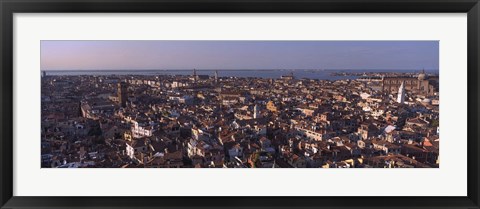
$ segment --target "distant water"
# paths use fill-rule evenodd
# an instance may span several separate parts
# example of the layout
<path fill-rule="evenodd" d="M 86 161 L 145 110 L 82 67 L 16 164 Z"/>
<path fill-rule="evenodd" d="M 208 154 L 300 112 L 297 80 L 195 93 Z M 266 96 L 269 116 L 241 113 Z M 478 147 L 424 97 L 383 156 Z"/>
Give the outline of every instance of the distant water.
<path fill-rule="evenodd" d="M 421 72 L 417 70 L 218 70 L 219 77 L 247 77 L 270 78 L 279 78 L 283 75 L 288 75 L 293 74 L 294 77 L 298 78 L 302 78 L 326 80 L 356 79 L 359 76 L 333 76 L 332 73 L 344 72 L 348 73 L 353 72 L 387 72 L 410 73 Z M 76 71 L 70 70 L 68 71 L 46 71 L 47 75 L 124 75 L 153 75 L 151 76 L 160 75 L 192 75 L 193 70 L 78 70 Z M 216 70 L 196 70 L 197 75 L 205 75 L 214 76 Z M 434 70 L 430 70 L 426 73 L 438 74 L 438 71 Z"/>

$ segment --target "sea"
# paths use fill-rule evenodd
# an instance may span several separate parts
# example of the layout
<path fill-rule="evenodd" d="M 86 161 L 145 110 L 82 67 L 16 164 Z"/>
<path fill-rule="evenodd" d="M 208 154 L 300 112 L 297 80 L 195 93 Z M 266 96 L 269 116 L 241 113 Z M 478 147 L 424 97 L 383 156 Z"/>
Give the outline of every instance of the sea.
<path fill-rule="evenodd" d="M 347 70 L 325 69 L 318 70 L 318 69 L 272 69 L 246 70 L 219 70 L 197 69 L 196 72 L 197 75 L 205 75 L 214 76 L 216 70 L 218 73 L 218 77 L 245 77 L 268 78 L 279 78 L 284 75 L 292 75 L 296 78 L 318 79 L 323 80 L 334 80 L 355 79 L 361 76 L 356 75 L 344 75 L 340 76 L 332 74 L 336 73 L 364 73 L 362 72 L 379 73 L 385 72 L 392 73 L 394 72 L 399 73 L 420 73 L 422 70 L 382 70 L 378 69 L 370 70 Z M 110 75 L 149 75 L 153 76 L 160 75 L 193 75 L 193 69 L 179 69 L 157 70 L 135 70 L 64 70 L 46 71 L 47 75 L 71 76 L 86 75 L 101 75 L 105 76 Z M 438 70 L 425 70 L 425 72 L 429 74 L 438 75 Z"/>

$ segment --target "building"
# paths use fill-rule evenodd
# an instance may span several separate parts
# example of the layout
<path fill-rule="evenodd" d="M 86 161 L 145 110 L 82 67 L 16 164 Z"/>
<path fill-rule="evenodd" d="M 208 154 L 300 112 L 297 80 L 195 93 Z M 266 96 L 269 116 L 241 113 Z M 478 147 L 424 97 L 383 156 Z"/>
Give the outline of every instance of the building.
<path fill-rule="evenodd" d="M 132 120 L 131 132 L 133 137 L 135 138 L 150 137 L 152 136 L 154 131 L 152 122 L 142 121 L 138 121 Z"/>
<path fill-rule="evenodd" d="M 415 94 L 421 94 L 431 96 L 438 92 L 439 85 L 438 84 L 439 79 L 438 76 L 427 77 L 427 75 L 423 72 L 416 77 L 412 76 L 406 76 L 386 77 L 382 77 L 381 84 L 382 91 L 387 92 L 395 92 L 400 86 L 403 82 L 405 90 L 407 90 Z"/>
<path fill-rule="evenodd" d="M 127 97 L 128 97 L 127 84 L 125 82 L 121 82 L 118 84 L 118 88 L 117 92 L 118 96 L 118 100 L 120 104 L 121 107 L 126 107 Z"/>
<path fill-rule="evenodd" d="M 378 135 L 380 132 L 380 131 L 375 125 L 367 123 L 362 123 L 358 129 L 357 133 L 361 134 L 360 135 L 361 139 L 365 140 Z"/>
<path fill-rule="evenodd" d="M 278 108 L 276 107 L 274 102 L 273 101 L 269 101 L 266 106 L 267 109 L 272 112 L 277 112 L 278 110 Z"/>
<path fill-rule="evenodd" d="M 84 100 L 80 102 L 80 109 L 82 116 L 83 117 L 96 120 L 102 117 L 108 117 L 113 115 L 114 114 L 115 106 L 110 100 L 95 98 L 97 99 Z"/>

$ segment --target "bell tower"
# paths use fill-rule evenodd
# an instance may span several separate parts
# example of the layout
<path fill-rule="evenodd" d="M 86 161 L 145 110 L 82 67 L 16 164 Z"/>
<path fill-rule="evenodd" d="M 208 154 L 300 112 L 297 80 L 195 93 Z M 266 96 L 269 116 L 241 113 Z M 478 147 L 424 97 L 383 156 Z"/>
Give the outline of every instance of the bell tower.
<path fill-rule="evenodd" d="M 121 82 L 118 84 L 118 88 L 117 93 L 119 103 L 121 107 L 126 107 L 127 97 L 128 97 L 127 92 L 127 83 L 125 82 Z"/>
<path fill-rule="evenodd" d="M 399 88 L 397 98 L 397 102 L 401 104 L 403 104 L 405 101 L 405 89 L 404 82 L 403 80 Z"/>

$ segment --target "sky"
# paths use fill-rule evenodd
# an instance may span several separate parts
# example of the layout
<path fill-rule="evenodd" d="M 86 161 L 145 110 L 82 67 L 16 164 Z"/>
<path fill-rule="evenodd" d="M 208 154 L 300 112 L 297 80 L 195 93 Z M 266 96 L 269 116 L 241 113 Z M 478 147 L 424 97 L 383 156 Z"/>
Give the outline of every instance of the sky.
<path fill-rule="evenodd" d="M 439 41 L 433 41 L 165 41 L 151 40 L 145 41 L 139 40 L 137 41 L 41 41 L 41 70 L 117 70 L 162 69 L 209 69 L 213 70 L 244 69 L 369 69 L 394 70 L 418 70 L 422 69 L 435 70 L 439 69 Z"/>

